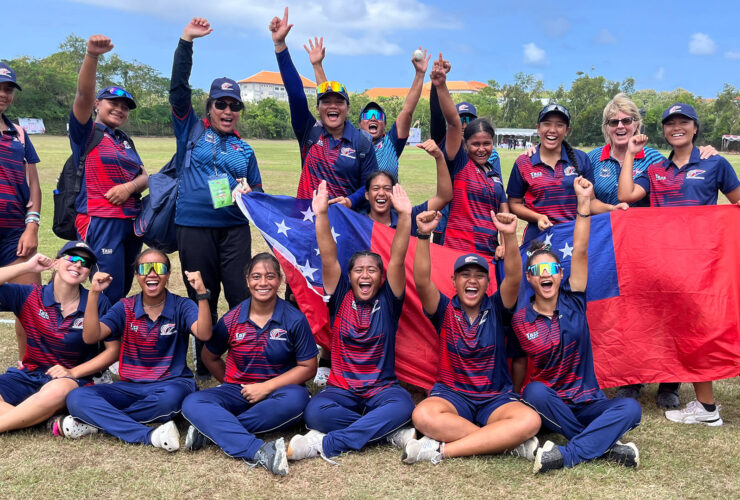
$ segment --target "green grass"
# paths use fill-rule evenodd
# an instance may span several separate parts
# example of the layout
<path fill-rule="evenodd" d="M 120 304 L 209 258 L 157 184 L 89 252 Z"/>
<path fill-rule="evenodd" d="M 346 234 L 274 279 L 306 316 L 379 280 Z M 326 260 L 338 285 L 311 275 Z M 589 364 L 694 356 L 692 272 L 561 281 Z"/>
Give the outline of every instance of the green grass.
<path fill-rule="evenodd" d="M 113 497 L 136 498 L 306 498 L 423 498 L 562 497 L 585 498 L 736 498 L 740 497 L 740 456 L 735 445 L 740 439 L 740 381 L 733 379 L 715 383 L 716 399 L 725 406 L 721 412 L 726 425 L 717 429 L 668 423 L 654 404 L 656 386 L 650 386 L 643 392 L 643 423 L 625 436 L 640 447 L 642 467 L 635 471 L 598 461 L 539 477 L 531 475 L 531 463 L 509 457 L 483 457 L 449 460 L 435 467 L 430 464 L 402 465 L 399 451 L 382 445 L 341 457 L 337 468 L 319 459 L 292 464 L 289 477 L 275 478 L 262 469 L 250 469 L 242 462 L 228 457 L 214 447 L 191 454 L 183 452 L 172 454 L 145 446 L 128 445 L 108 436 L 96 435 L 77 441 L 54 439 L 39 427 L 0 436 L 0 498 L 88 498 Z M 261 169 L 266 192 L 294 195 L 299 177 L 298 149 L 296 141 L 252 141 Z M 70 151 L 66 138 L 47 136 L 32 138 L 41 159 L 40 176 L 45 197 L 39 250 L 51 256 L 63 243 L 51 233 L 52 204 L 51 193 L 60 168 Z M 402 157 L 400 180 L 416 204 L 427 198 L 434 190 L 434 162 L 423 152 L 409 147 Z M 137 138 L 136 145 L 150 173 L 157 171 L 174 153 L 174 139 Z M 0 325 L 0 366 L 13 366 L 18 355 L 12 326 Z M 518 152 L 501 151 L 505 181 Z M 184 293 L 177 257 L 170 288 L 177 293 Z M 693 399 L 693 389 L 685 384 L 680 391 L 683 402 Z M 259 235 L 253 237 L 255 251 L 267 248 Z M 740 156 L 728 157 L 736 170 L 740 170 Z M 227 311 L 222 299 L 219 314 Z M 548 434 L 545 439 L 563 440 Z M 12 318 L 6 312 L 0 318 Z"/>

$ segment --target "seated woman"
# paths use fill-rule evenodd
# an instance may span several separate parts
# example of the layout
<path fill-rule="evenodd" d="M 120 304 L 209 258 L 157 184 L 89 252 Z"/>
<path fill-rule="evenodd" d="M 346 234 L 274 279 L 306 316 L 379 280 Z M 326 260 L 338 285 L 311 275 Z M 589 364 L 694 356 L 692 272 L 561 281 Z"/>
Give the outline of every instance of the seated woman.
<path fill-rule="evenodd" d="M 221 385 L 191 394 L 183 401 L 183 415 L 191 424 L 186 439 L 185 448 L 191 450 L 200 449 L 207 438 L 216 443 L 228 455 L 261 465 L 275 474 L 286 475 L 288 470 L 283 437 L 270 443 L 257 438 L 254 434 L 274 431 L 299 422 L 310 398 L 305 382 L 315 376 L 318 350 L 306 316 L 276 295 L 282 281 L 279 263 L 275 257 L 267 253 L 261 253 L 254 256 L 245 271 L 247 284 L 252 296 L 224 315 L 216 325 L 211 340 L 206 343 L 202 355 L 203 361 Z M 228 350 L 225 363 L 221 357 Z"/>
<path fill-rule="evenodd" d="M 512 322 L 517 344 L 513 347 L 534 364 L 530 382 L 525 386 L 522 398 L 540 414 L 545 427 L 566 437 L 570 441 L 564 446 L 557 446 L 549 440 L 537 451 L 533 472 L 542 473 L 602 457 L 632 467 L 639 466 L 638 448 L 632 443 L 623 444 L 617 440 L 641 422 L 641 407 L 636 400 L 629 398 L 607 399 L 599 387 L 594 371 L 592 349 L 586 314 L 586 288 L 588 277 L 588 247 L 593 184 L 579 175 L 574 181 L 574 191 L 577 197 L 577 215 L 574 231 L 570 278 L 563 284 L 563 273 L 558 256 L 539 240 L 533 241 L 527 261 L 527 279 L 535 293 L 533 301 L 515 313 Z"/>
<path fill-rule="evenodd" d="M 392 244 L 386 280 L 383 275 L 383 262 L 379 255 L 369 251 L 355 252 L 348 264 L 348 276 L 344 275 L 337 259 L 337 247 L 332 235 L 328 213 L 329 198 L 326 181 L 322 181 L 313 199 L 312 207 L 315 214 L 316 234 L 321 257 L 324 291 L 331 297 L 328 304 L 332 328 L 331 352 L 333 368 L 326 389 L 313 397 L 306 407 L 305 422 L 311 431 L 305 435 L 296 435 L 290 441 L 287 454 L 290 461 L 320 456 L 328 459 L 348 451 L 362 449 L 365 445 L 385 438 L 393 444 L 401 444 L 413 436 L 413 429 L 403 427 L 409 420 L 414 406 L 410 394 L 400 386 L 395 374 L 395 339 L 405 293 L 404 258 L 409 245 L 411 203 L 400 185 L 394 185 L 391 202 L 400 215 Z"/>
<path fill-rule="evenodd" d="M 84 317 L 83 339 L 86 343 L 94 344 L 103 339 L 121 341 L 119 364 L 120 382 L 79 388 L 71 392 L 67 398 L 67 406 L 70 414 L 62 419 L 58 427 L 64 437 L 77 438 L 102 430 L 129 443 L 147 443 L 171 452 L 179 449 L 179 433 L 172 419 L 180 410 L 183 398 L 196 390 L 193 374 L 186 364 L 186 358 L 189 332 L 204 341 L 210 340 L 212 324 L 208 301 L 210 293 L 205 287 L 198 271 L 186 272 L 190 284 L 198 293 L 198 307 L 189 299 L 170 293 L 167 289 L 171 266 L 167 255 L 153 248 L 147 248 L 135 260 L 136 279 L 142 291 L 136 295 L 121 299 L 100 319 L 96 300 L 114 278 L 106 273 L 98 272 L 93 277 L 89 294 L 95 300 L 88 302 Z M 155 429 L 144 424 L 152 422 L 167 422 Z"/>
<path fill-rule="evenodd" d="M 441 217 L 438 212 L 424 212 L 417 217 L 418 240 L 414 264 L 414 279 L 424 311 L 428 314 L 440 337 L 440 356 L 437 380 L 428 397 L 417 406 L 412 415 L 414 426 L 426 436 L 418 440 L 410 440 L 405 447 L 402 460 L 409 465 L 422 460 L 438 463 L 445 458 L 507 452 L 532 460 L 538 443 L 535 435 L 541 426 L 538 414 L 522 403 L 514 392 L 507 361 L 506 328 L 517 300 L 522 273 L 521 260 L 516 239 L 517 217 L 508 213 L 495 214 L 491 211 L 491 216 L 498 232 L 503 235 L 505 242 L 504 264 L 506 276 L 494 296 L 486 295 L 490 280 L 488 260 L 476 254 L 465 254 L 455 261 L 453 279 L 456 295 L 451 298 L 442 294 L 431 280 L 430 237 Z"/>
<path fill-rule="evenodd" d="M 80 241 L 66 243 L 59 252 L 56 261 L 39 253 L 24 262 L 0 268 L 0 283 L 6 283 L 26 273 L 39 273 L 54 267 L 54 273 L 48 285 L 0 284 L 0 310 L 13 312 L 26 331 L 25 352 L 20 368 L 10 367 L 0 378 L 0 433 L 40 424 L 65 408 L 66 395 L 77 387 L 92 383 L 92 375 L 104 369 L 116 360 L 120 343 L 116 341 L 106 341 L 104 351 L 99 353 L 97 345 L 86 345 L 82 338 L 83 316 L 89 294 L 81 284 L 88 279 L 91 267 L 98 262 L 91 248 Z M 108 310 L 109 302 L 104 296 L 95 296 L 96 307 L 104 311 Z"/>

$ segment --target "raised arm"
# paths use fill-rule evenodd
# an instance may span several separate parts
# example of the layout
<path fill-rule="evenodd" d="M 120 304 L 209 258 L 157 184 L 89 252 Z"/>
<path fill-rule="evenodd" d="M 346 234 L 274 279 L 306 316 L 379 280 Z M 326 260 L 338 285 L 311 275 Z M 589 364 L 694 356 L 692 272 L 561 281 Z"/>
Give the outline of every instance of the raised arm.
<path fill-rule="evenodd" d="M 508 309 L 512 309 L 516 306 L 522 275 L 522 262 L 516 236 L 517 218 L 514 214 L 501 212 L 496 214 L 491 210 L 491 217 L 498 231 L 503 236 L 504 248 L 504 262 L 505 276 L 499 288 L 503 305 Z"/>
<path fill-rule="evenodd" d="M 96 99 L 95 92 L 98 57 L 112 50 L 114 46 L 109 38 L 103 35 L 94 35 L 89 38 L 87 46 L 87 51 L 78 75 L 78 80 L 77 89 L 73 105 L 73 113 L 77 121 L 82 124 L 87 123 L 92 114 Z"/>
<path fill-rule="evenodd" d="M 637 134 L 630 138 L 618 182 L 618 198 L 620 202 L 635 203 L 646 196 L 646 190 L 641 186 L 635 183 L 633 177 L 634 156 L 647 144 L 648 138 L 645 134 Z"/>
<path fill-rule="evenodd" d="M 387 273 L 387 278 L 390 286 L 395 296 L 399 298 L 404 295 L 406 282 L 405 277 L 405 267 L 404 263 L 410 239 L 412 205 L 405 191 L 400 184 L 396 184 L 393 188 L 391 199 L 393 207 L 398 212 L 398 219 L 395 234 L 392 241 L 390 258 Z"/>
<path fill-rule="evenodd" d="M 100 295 L 110 284 L 113 279 L 110 274 L 101 272 L 96 272 L 92 278 L 85 311 L 83 323 L 83 341 L 87 344 L 94 344 L 104 339 L 110 335 L 111 331 L 109 327 L 100 321 L 98 307 L 98 300 Z"/>
<path fill-rule="evenodd" d="M 442 214 L 437 211 L 426 211 L 417 215 L 417 243 L 415 255 L 413 273 L 418 295 L 425 312 L 430 315 L 436 312 L 440 299 L 438 290 L 431 277 L 430 237 L 432 233 L 437 226 Z"/>
<path fill-rule="evenodd" d="M 322 275 L 325 295 L 332 295 L 335 290 L 342 271 L 337 259 L 337 248 L 332 233 L 328 213 L 328 193 L 325 179 L 322 180 L 318 187 L 314 192 L 312 204 L 312 209 L 315 215 L 316 236 L 322 263 Z"/>
<path fill-rule="evenodd" d="M 51 268 L 54 262 L 52 259 L 41 254 L 39 253 L 34 255 L 27 261 L 3 267 L 0 267 L 0 285 L 7 283 L 24 274 L 29 273 L 39 273 L 47 270 Z"/>
<path fill-rule="evenodd" d="M 409 135 L 413 114 L 420 98 L 423 86 L 424 80 L 431 54 L 427 55 L 426 49 L 424 49 L 422 59 L 418 61 L 412 56 L 411 61 L 415 69 L 415 74 L 414 79 L 405 100 L 401 111 L 396 119 L 396 127 L 398 138 L 407 138 Z M 423 50 L 420 46 L 418 50 Z"/>
<path fill-rule="evenodd" d="M 212 333 L 212 318 L 208 298 L 199 298 L 197 302 L 198 306 L 198 319 L 191 327 L 191 331 L 196 338 L 204 342 L 210 340 Z M 203 295 L 208 293 L 202 279 L 200 271 L 185 271 L 184 273 L 190 285 L 195 291 L 197 295 Z"/>
<path fill-rule="evenodd" d="M 325 48 L 323 45 L 323 38 L 315 37 L 313 41 L 309 38 L 308 42 L 309 46 L 304 44 L 304 48 L 308 54 L 309 58 L 314 70 L 316 82 L 317 85 L 326 81 L 328 81 L 323 68 L 322 62 L 325 57 Z"/>
<path fill-rule="evenodd" d="M 423 149 L 431 156 L 435 159 L 437 176 L 436 193 L 428 202 L 428 210 L 434 211 L 441 210 L 450 202 L 453 196 L 453 191 L 451 177 L 443 154 L 433 139 L 430 139 L 416 146 Z"/>
<path fill-rule="evenodd" d="M 192 68 L 193 42 L 194 39 L 206 36 L 213 31 L 208 21 L 204 18 L 194 17 L 185 27 L 181 35 L 174 57 L 170 86 L 169 101 L 175 114 L 180 117 L 184 116 L 190 108 L 191 104 L 192 91 L 189 85 L 189 80 Z"/>
<path fill-rule="evenodd" d="M 451 160 L 455 157 L 461 145 L 462 139 L 462 126 L 456 108 L 446 85 L 446 76 L 450 69 L 450 63 L 442 58 L 441 52 L 439 58 L 434 61 L 432 71 L 430 74 L 432 84 L 436 89 L 440 107 L 447 123 L 447 127 L 445 149 L 446 157 Z"/>
<path fill-rule="evenodd" d="M 577 212 L 573 238 L 573 249 L 571 261 L 570 284 L 571 290 L 576 292 L 585 291 L 588 279 L 588 245 L 590 234 L 590 213 L 591 198 L 593 195 L 593 184 L 588 180 L 579 176 L 574 181 L 574 187 L 577 197 Z"/>

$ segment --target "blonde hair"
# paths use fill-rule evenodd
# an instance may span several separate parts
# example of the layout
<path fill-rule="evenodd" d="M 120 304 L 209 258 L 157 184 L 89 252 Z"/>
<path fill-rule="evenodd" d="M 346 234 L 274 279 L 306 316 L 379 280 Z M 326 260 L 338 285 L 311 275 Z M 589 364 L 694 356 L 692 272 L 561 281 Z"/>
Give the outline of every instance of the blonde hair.
<path fill-rule="evenodd" d="M 607 123 L 610 118 L 622 112 L 632 117 L 637 125 L 635 128 L 635 133 L 638 133 L 643 124 L 641 115 L 637 106 L 625 93 L 618 93 L 605 107 L 603 111 L 602 129 L 603 135 L 607 144 L 611 144 L 607 128 L 608 128 Z"/>

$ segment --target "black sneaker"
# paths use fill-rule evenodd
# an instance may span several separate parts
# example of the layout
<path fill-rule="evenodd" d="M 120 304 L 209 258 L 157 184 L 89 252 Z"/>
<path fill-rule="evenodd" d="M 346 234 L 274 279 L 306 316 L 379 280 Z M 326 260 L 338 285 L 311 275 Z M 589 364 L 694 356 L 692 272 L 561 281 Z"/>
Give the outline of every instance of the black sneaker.
<path fill-rule="evenodd" d="M 542 447 L 538 449 L 535 457 L 533 471 L 535 474 L 540 473 L 545 473 L 551 470 L 560 469 L 564 467 L 563 457 L 558 447 L 551 441 L 547 441 Z"/>
<path fill-rule="evenodd" d="M 656 400 L 658 408 L 667 409 L 676 408 L 680 407 L 679 392 L 680 383 L 660 383 L 658 389 L 657 400 Z"/>
<path fill-rule="evenodd" d="M 634 443 L 622 443 L 621 441 L 617 441 L 615 445 L 604 454 L 602 458 L 606 460 L 614 462 L 623 466 L 637 468 L 640 462 L 638 449 Z"/>
<path fill-rule="evenodd" d="M 637 400 L 639 398 L 641 390 L 645 384 L 632 384 L 619 387 L 615 395 L 615 398 L 629 398 Z"/>
<path fill-rule="evenodd" d="M 212 442 L 194 426 L 190 425 L 187 432 L 185 442 L 185 450 L 192 451 L 196 451 L 201 449 L 207 444 Z"/>
<path fill-rule="evenodd" d="M 275 441 L 265 442 L 255 455 L 255 461 L 254 465 L 260 465 L 274 474 L 284 476 L 289 472 L 289 467 L 286 454 L 284 439 L 280 438 Z"/>

